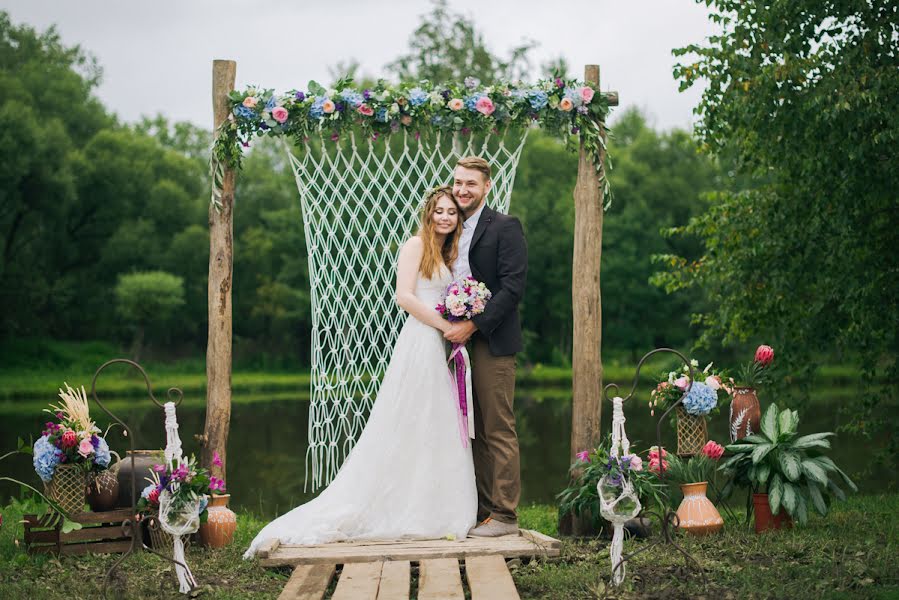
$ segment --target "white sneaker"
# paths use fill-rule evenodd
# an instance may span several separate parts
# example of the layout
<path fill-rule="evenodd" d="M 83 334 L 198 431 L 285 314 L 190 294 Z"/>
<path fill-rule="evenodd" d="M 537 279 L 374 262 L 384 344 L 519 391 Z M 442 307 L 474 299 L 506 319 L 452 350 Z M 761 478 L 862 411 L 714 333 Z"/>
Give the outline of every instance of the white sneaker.
<path fill-rule="evenodd" d="M 517 523 L 504 523 L 494 519 L 488 518 L 469 532 L 469 535 L 479 537 L 496 537 L 508 535 L 518 535 L 519 531 Z"/>

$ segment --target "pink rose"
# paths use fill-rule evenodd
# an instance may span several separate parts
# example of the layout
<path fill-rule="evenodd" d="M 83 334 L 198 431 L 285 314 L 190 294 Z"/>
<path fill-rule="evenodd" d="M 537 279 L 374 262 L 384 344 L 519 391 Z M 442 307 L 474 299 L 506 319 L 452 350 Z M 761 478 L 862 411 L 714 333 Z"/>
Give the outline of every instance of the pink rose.
<path fill-rule="evenodd" d="M 755 355 L 755 362 L 767 367 L 773 362 L 774 356 L 774 350 L 770 346 L 764 345 L 760 345 L 757 349 Z"/>
<path fill-rule="evenodd" d="M 272 118 L 279 123 L 284 123 L 288 118 L 288 111 L 283 107 L 278 106 L 272 109 Z"/>
<path fill-rule="evenodd" d="M 576 457 L 578 461 L 583 462 L 590 462 L 589 453 L 589 451 L 585 450 L 577 453 L 576 452 Z"/>
<path fill-rule="evenodd" d="M 459 304 L 452 307 L 450 311 L 453 316 L 460 317 L 465 314 L 465 305 Z"/>
<path fill-rule="evenodd" d="M 447 105 L 451 110 L 456 111 L 461 110 L 464 106 L 464 101 L 458 98 L 454 98 L 449 101 Z"/>
<path fill-rule="evenodd" d="M 630 465 L 630 469 L 634 471 L 643 471 L 643 462 L 640 456 L 635 454 L 631 458 Z"/>
<path fill-rule="evenodd" d="M 249 96 L 244 99 L 242 103 L 244 107 L 251 108 L 255 108 L 258 102 L 257 98 L 253 96 Z"/>
<path fill-rule="evenodd" d="M 594 96 L 594 91 L 591 87 L 585 86 L 578 90 L 584 104 L 587 104 L 591 102 Z"/>
<path fill-rule="evenodd" d="M 689 378 L 685 376 L 682 376 L 675 380 L 674 385 L 682 390 L 686 389 L 689 383 Z"/>
<path fill-rule="evenodd" d="M 82 456 L 86 458 L 94 452 L 94 448 L 89 437 L 82 439 L 78 447 L 78 451 Z"/>
<path fill-rule="evenodd" d="M 710 376 L 705 379 L 705 384 L 711 389 L 716 391 L 721 388 L 721 379 L 717 376 Z"/>
<path fill-rule="evenodd" d="M 335 103 L 331 99 L 326 99 L 321 106 L 323 112 L 327 114 L 331 114 L 335 111 L 336 107 Z"/>
<path fill-rule="evenodd" d="M 571 111 L 574 105 L 571 99 L 566 97 L 561 100 L 559 106 L 560 110 L 567 112 Z"/>
<path fill-rule="evenodd" d="M 475 105 L 476 110 L 481 113 L 488 116 L 495 111 L 495 107 L 492 101 L 489 97 L 484 96 L 477 101 Z"/>
<path fill-rule="evenodd" d="M 372 116 L 374 113 L 373 108 L 372 108 L 366 104 L 362 104 L 356 109 L 359 113 L 365 116 Z"/>
<path fill-rule="evenodd" d="M 723 446 L 711 440 L 706 443 L 706 444 L 702 449 L 702 453 L 709 458 L 713 460 L 719 460 L 723 455 L 725 450 Z"/>

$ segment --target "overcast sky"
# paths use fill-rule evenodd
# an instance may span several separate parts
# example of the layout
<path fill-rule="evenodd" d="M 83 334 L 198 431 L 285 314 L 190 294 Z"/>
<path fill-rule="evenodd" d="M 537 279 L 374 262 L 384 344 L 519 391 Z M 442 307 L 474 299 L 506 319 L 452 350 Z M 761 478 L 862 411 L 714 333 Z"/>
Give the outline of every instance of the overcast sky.
<path fill-rule="evenodd" d="M 385 74 L 384 65 L 406 52 L 410 35 L 432 4 L 424 0 L 344 0 L 339 2 L 198 0 L 0 0 L 15 24 L 26 23 L 42 31 L 55 23 L 66 45 L 80 44 L 96 56 L 105 72 L 97 95 L 125 122 L 160 113 L 173 120 L 187 120 L 211 129 L 211 61 L 217 57 L 237 60 L 237 89 L 250 83 L 279 90 L 305 89 L 307 80 L 330 81 L 328 66 L 354 59 L 361 63 L 361 73 L 376 78 Z M 534 66 L 563 55 L 582 78 L 584 63 L 600 64 L 602 89 L 619 91 L 622 108 L 639 106 L 657 128 L 689 127 L 694 120 L 692 109 L 698 102 L 700 89 L 679 93 L 672 75 L 672 48 L 702 41 L 714 32 L 705 7 L 690 0 L 449 0 L 450 9 L 472 17 L 492 51 L 502 56 L 526 38 L 538 42 Z"/>

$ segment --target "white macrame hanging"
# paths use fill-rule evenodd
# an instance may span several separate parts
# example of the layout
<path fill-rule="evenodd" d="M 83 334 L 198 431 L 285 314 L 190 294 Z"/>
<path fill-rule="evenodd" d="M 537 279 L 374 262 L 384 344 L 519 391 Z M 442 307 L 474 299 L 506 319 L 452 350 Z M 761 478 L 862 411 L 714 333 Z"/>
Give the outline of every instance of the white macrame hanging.
<path fill-rule="evenodd" d="M 200 508 L 203 498 L 199 497 L 186 505 L 175 509 L 169 490 L 164 490 L 159 497 L 159 521 L 162 529 L 173 536 L 174 541 L 173 558 L 176 562 L 176 574 L 179 581 L 179 592 L 187 594 L 196 586 L 196 582 L 186 562 L 182 536 L 192 534 L 198 530 L 200 523 Z M 172 465 L 176 468 L 184 462 L 181 443 L 179 435 L 174 402 L 168 402 L 164 404 L 166 440 L 165 457 L 167 465 Z"/>
<path fill-rule="evenodd" d="M 624 536 L 623 527 L 624 523 L 638 515 L 641 509 L 641 505 L 639 499 L 626 475 L 622 475 L 620 485 L 613 484 L 609 475 L 605 475 L 596 486 L 600 501 L 600 511 L 602 516 L 613 524 L 614 529 L 612 543 L 610 547 L 610 556 L 612 568 L 612 581 L 615 586 L 620 585 L 625 576 L 625 565 L 621 562 Z M 630 455 L 630 444 L 625 431 L 625 419 L 623 411 L 623 399 L 616 396 L 613 400 L 612 436 L 610 456 L 615 459 Z"/>
<path fill-rule="evenodd" d="M 467 155 L 480 155 L 492 165 L 493 185 L 486 201 L 497 212 L 508 212 L 516 168 L 528 131 L 506 138 L 490 134 L 475 141 L 472 136 L 435 137 L 429 140 L 417 139 L 406 132 L 382 139 L 360 141 L 351 133 L 348 141 L 332 142 L 323 139 L 297 147 L 295 152 L 284 142 L 295 176 L 303 212 L 312 303 L 311 395 L 306 462 L 306 480 L 314 490 L 330 482 L 363 430 L 405 315 L 395 302 L 395 264 L 400 245 L 417 230 L 419 211 L 427 189 L 451 183 L 456 160 Z"/>

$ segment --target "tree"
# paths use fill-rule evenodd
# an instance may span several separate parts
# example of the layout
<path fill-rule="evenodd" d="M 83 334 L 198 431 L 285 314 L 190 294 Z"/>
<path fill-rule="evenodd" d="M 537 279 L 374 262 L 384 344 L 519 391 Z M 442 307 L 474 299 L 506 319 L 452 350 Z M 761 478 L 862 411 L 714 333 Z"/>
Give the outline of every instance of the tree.
<path fill-rule="evenodd" d="M 697 235 L 704 243 L 703 255 L 694 261 L 677 254 L 660 257 L 669 269 L 655 280 L 669 291 L 684 289 L 703 290 L 712 300 L 707 310 L 698 311 L 694 318 L 702 327 L 704 344 L 720 338 L 729 343 L 766 340 L 783 349 L 778 355 L 787 373 L 806 377 L 825 360 L 847 360 L 857 365 L 864 383 L 886 378 L 881 394 L 868 394 L 865 401 L 853 406 L 852 417 L 859 428 L 869 432 L 875 423 L 886 424 L 873 413 L 879 401 L 896 394 L 899 365 L 899 271 L 895 255 L 899 240 L 895 217 L 899 173 L 896 148 L 899 141 L 899 68 L 896 41 L 899 30 L 899 5 L 888 1 L 846 2 L 807 0 L 762 5 L 731 0 L 710 0 L 711 18 L 724 28 L 705 45 L 691 45 L 674 52 L 688 58 L 674 69 L 683 90 L 704 79 L 709 84 L 696 111 L 702 118 L 696 132 L 707 151 L 734 156 L 737 172 L 754 177 L 752 190 L 719 194 L 712 209 L 671 232 L 674 236 Z M 886 425 L 895 431 L 895 419 Z"/>
<path fill-rule="evenodd" d="M 134 361 L 139 361 L 143 346 L 146 329 L 150 327 L 160 328 L 169 322 L 175 311 L 184 304 L 184 290 L 182 278 L 162 271 L 148 271 L 121 275 L 115 289 L 117 311 L 134 331 L 131 355 Z"/>

